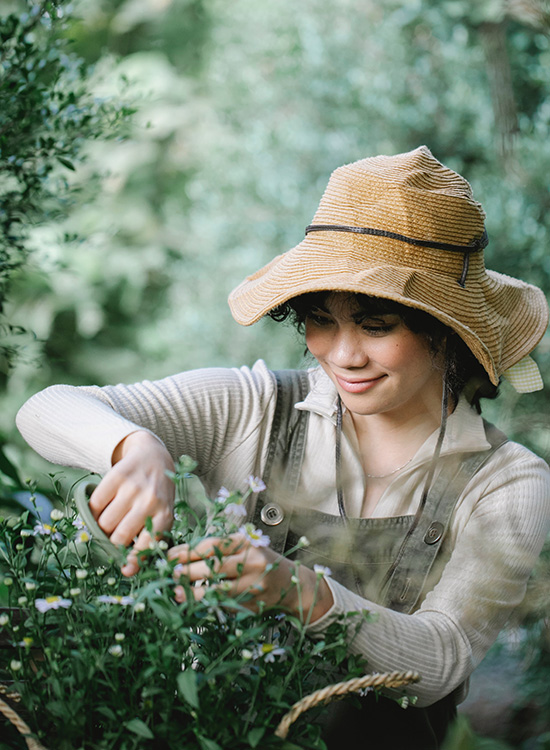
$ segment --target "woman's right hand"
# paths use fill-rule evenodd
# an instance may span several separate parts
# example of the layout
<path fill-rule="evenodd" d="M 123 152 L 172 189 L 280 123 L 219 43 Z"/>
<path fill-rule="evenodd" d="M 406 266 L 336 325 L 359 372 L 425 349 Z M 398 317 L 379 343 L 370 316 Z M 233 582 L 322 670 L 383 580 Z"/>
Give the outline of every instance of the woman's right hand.
<path fill-rule="evenodd" d="M 140 551 L 148 548 L 152 540 L 145 527 L 146 518 L 152 517 L 153 532 L 162 532 L 170 529 L 172 525 L 175 494 L 175 483 L 166 475 L 166 471 L 174 471 L 174 463 L 164 444 L 148 432 L 140 430 L 130 434 L 116 446 L 112 460 L 113 466 L 106 474 L 92 494 L 90 500 L 90 508 L 100 526 L 114 544 L 128 546 L 135 540 L 134 544 L 122 571 L 124 575 L 130 576 L 136 573 L 139 567 L 137 557 Z"/>

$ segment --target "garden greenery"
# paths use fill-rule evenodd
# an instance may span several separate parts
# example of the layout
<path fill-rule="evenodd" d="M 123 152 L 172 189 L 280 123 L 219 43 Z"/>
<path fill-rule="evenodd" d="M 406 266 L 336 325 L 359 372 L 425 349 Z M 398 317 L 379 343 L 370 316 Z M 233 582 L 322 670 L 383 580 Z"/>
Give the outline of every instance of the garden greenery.
<path fill-rule="evenodd" d="M 173 596 L 175 563 L 166 558 L 170 543 L 195 544 L 207 534 L 225 537 L 239 528 L 256 545 L 269 544 L 269 539 L 242 520 L 243 503 L 259 481 L 251 476 L 246 494 L 222 490 L 214 501 L 188 495 L 190 459 L 181 459 L 173 477 L 177 484 L 176 521 L 170 535 L 156 541 L 143 553 L 139 573 L 131 579 L 122 577 L 119 566 L 92 537 L 71 506 L 52 511 L 50 520 L 38 520 L 28 512 L 0 523 L 0 553 L 6 607 L 0 616 L 0 633 L 4 646 L 0 651 L 0 681 L 18 693 L 26 720 L 45 747 L 56 750 L 196 747 L 205 750 L 225 750 L 251 748 L 323 748 L 313 709 L 292 726 L 288 741 L 274 736 L 276 726 L 295 701 L 317 688 L 365 672 L 360 658 L 348 656 L 350 638 L 369 616 L 367 612 L 349 614 L 329 628 L 321 641 L 306 637 L 307 617 L 297 618 L 280 609 L 262 608 L 256 613 L 246 607 L 249 592 L 232 598 L 220 574 L 213 572 L 206 596 L 197 602 L 184 575 L 178 581 L 188 590 L 185 604 L 177 604 Z M 330 571 L 319 568 L 318 579 Z"/>

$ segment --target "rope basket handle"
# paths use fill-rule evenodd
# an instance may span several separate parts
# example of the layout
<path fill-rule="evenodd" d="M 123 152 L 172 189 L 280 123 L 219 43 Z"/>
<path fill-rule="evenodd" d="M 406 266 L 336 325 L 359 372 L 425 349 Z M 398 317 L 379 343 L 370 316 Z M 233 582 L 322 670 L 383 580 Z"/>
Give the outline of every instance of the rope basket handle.
<path fill-rule="evenodd" d="M 415 671 L 400 672 L 369 674 L 343 682 L 337 683 L 315 691 L 294 704 L 288 712 L 283 717 L 274 734 L 282 739 L 286 739 L 290 727 L 299 717 L 304 712 L 321 703 L 326 703 L 333 699 L 351 692 L 355 692 L 368 687 L 377 687 L 398 688 L 419 681 L 420 677 L 416 672 Z"/>
<path fill-rule="evenodd" d="M 24 737 L 26 743 L 29 750 L 46 750 L 40 742 L 31 736 L 31 730 L 27 724 L 11 706 L 0 697 L 0 711 L 16 728 Z M 19 698 L 18 694 L 8 693 L 4 690 L 0 690 L 6 697 L 15 699 Z"/>

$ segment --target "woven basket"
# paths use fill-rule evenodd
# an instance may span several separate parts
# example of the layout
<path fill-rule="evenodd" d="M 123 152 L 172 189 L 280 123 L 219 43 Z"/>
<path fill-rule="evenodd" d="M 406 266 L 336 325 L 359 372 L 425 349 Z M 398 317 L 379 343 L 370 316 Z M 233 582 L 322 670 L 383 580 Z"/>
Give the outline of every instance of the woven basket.
<path fill-rule="evenodd" d="M 356 692 L 370 687 L 375 688 L 399 688 L 417 682 L 420 678 L 418 674 L 412 671 L 387 673 L 369 674 L 343 682 L 337 683 L 318 690 L 306 696 L 295 704 L 291 708 L 283 717 L 274 733 L 282 739 L 286 738 L 291 726 L 303 713 L 319 704 L 328 702 L 340 698 L 349 693 Z M 29 750 L 47 750 L 40 742 L 31 736 L 31 731 L 26 723 L 9 703 L 0 698 L 0 711 L 17 729 L 24 736 Z M 19 702 L 19 694 L 10 691 L 6 686 L 0 685 L 0 692 L 4 697 L 12 702 Z"/>

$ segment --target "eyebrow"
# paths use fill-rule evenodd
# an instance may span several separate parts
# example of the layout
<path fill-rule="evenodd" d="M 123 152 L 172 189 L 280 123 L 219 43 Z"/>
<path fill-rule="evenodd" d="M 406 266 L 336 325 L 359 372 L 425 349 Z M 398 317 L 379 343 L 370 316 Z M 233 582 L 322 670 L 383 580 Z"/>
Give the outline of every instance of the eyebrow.
<path fill-rule="evenodd" d="M 375 320 L 378 319 L 382 322 L 382 318 L 389 315 L 391 316 L 399 314 L 392 311 L 376 311 L 360 310 L 350 315 L 351 319 L 355 324 L 359 324 L 367 319 L 371 319 Z M 310 313 L 316 311 L 328 315 L 334 314 L 322 303 L 313 305 L 310 309 Z"/>

